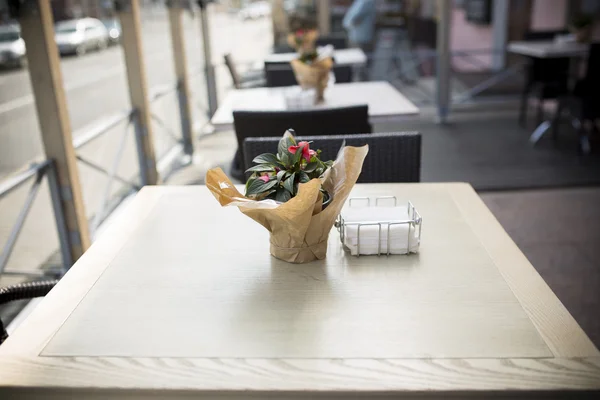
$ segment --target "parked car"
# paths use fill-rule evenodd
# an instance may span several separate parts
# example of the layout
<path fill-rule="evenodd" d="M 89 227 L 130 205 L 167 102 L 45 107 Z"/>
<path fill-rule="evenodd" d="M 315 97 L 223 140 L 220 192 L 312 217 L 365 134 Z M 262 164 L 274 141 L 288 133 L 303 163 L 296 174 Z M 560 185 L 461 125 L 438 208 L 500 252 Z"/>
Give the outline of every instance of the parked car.
<path fill-rule="evenodd" d="M 83 19 L 72 20 L 60 22 L 55 25 L 55 39 L 61 55 L 70 54 L 82 55 L 91 50 L 101 50 L 107 48 L 109 41 L 109 32 L 100 20 L 92 18 L 81 18 Z"/>
<path fill-rule="evenodd" d="M 121 39 L 122 31 L 120 23 L 118 19 L 113 18 L 109 19 L 103 19 L 102 22 L 107 30 L 109 35 L 109 44 L 115 44 L 119 43 Z"/>
<path fill-rule="evenodd" d="M 251 3 L 239 11 L 239 17 L 243 20 L 252 20 L 270 16 L 271 14 L 271 6 L 268 1 L 260 1 Z"/>
<path fill-rule="evenodd" d="M 0 26 L 0 66 L 9 67 L 23 67 L 26 63 L 26 52 L 25 43 L 20 34 L 20 27 L 15 24 L 9 25 Z"/>

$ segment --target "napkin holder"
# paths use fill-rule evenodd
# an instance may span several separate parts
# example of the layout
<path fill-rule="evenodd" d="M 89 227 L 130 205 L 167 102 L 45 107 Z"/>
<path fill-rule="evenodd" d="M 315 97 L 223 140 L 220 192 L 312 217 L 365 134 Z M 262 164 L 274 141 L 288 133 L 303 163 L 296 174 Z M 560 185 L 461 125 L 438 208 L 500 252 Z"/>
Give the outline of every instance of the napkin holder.
<path fill-rule="evenodd" d="M 407 217 L 402 219 L 384 220 L 356 221 L 345 219 L 342 211 L 337 219 L 335 225 L 338 230 L 342 244 L 346 247 L 346 232 L 348 227 L 356 227 L 357 235 L 357 257 L 361 255 L 361 228 L 375 226 L 378 231 L 377 255 L 388 255 L 392 254 L 391 250 L 393 246 L 392 240 L 404 240 L 407 250 L 405 254 L 417 253 L 420 243 L 422 227 L 422 218 L 410 200 L 407 205 Z M 360 197 L 350 198 L 348 202 L 348 207 L 351 207 L 358 202 L 366 203 L 366 207 L 381 207 L 382 201 L 393 201 L 394 207 L 398 207 L 396 196 L 384 196 L 374 198 L 374 205 L 371 204 L 371 198 L 365 197 Z M 406 236 L 398 237 L 394 238 L 391 234 L 394 226 L 399 226 L 406 227 L 407 232 Z M 385 243 L 382 243 L 382 234 L 385 239 Z"/>

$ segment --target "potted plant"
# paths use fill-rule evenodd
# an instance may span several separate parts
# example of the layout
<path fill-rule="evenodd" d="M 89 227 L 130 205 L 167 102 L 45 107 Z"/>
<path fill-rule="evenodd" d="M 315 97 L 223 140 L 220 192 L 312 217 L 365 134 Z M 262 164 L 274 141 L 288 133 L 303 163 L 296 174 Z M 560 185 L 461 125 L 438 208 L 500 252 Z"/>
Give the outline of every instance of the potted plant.
<path fill-rule="evenodd" d="M 258 156 L 253 160 L 256 165 L 246 170 L 252 174 L 246 183 L 245 197 L 256 200 L 271 199 L 283 203 L 298 195 L 298 188 L 301 183 L 306 183 L 313 179 L 320 179 L 333 164 L 333 160 L 325 161 L 320 160 L 321 150 L 314 150 L 310 148 L 311 142 L 301 141 L 297 143 L 293 135 L 293 130 L 289 130 L 279 142 L 277 154 L 264 153 Z M 332 197 L 326 190 L 320 189 L 323 196 L 323 209 L 331 202 Z"/>
<path fill-rule="evenodd" d="M 297 51 L 298 57 L 290 62 L 299 85 L 304 89 L 309 89 L 314 88 L 316 91 L 316 101 L 322 101 L 324 98 L 324 92 L 329 80 L 330 73 L 333 66 L 333 60 L 329 55 L 325 54 L 320 56 L 316 49 L 315 43 L 318 36 L 318 31 L 314 29 L 303 29 L 301 28 L 288 35 L 288 44 Z"/>
<path fill-rule="evenodd" d="M 340 151 L 335 162 L 320 160 L 320 152 L 310 149 L 310 142 L 297 142 L 290 132 L 287 132 L 279 143 L 277 154 L 263 154 L 255 158 L 256 165 L 248 170 L 253 173 L 246 185 L 246 195 L 242 195 L 220 168 L 208 170 L 206 177 L 206 186 L 222 206 L 237 206 L 240 211 L 266 228 L 270 234 L 270 252 L 273 257 L 292 263 L 305 263 L 325 258 L 330 231 L 360 174 L 364 159 L 368 152 L 368 146 L 358 147 L 345 146 Z"/>
<path fill-rule="evenodd" d="M 589 41 L 591 36 L 594 19 L 592 15 L 588 14 L 579 14 L 573 18 L 571 22 L 570 27 L 571 32 L 575 35 L 576 40 L 580 43 L 584 43 Z"/>

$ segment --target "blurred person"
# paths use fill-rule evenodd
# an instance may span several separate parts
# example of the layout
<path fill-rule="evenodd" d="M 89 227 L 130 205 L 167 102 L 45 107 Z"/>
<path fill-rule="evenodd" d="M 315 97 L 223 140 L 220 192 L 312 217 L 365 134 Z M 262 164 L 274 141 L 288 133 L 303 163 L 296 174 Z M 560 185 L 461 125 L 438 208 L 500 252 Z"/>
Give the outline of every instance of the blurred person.
<path fill-rule="evenodd" d="M 374 0 L 355 0 L 343 18 L 343 27 L 347 30 L 350 43 L 354 47 L 358 47 L 367 53 L 371 53 L 373 47 L 373 43 L 376 15 L 376 8 Z"/>

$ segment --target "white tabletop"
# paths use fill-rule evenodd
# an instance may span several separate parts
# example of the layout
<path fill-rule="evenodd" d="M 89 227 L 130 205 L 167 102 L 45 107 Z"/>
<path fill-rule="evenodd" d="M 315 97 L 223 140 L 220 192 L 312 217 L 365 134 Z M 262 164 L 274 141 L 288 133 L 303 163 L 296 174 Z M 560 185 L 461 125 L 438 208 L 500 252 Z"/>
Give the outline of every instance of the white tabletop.
<path fill-rule="evenodd" d="M 367 57 L 361 48 L 349 48 L 347 49 L 342 49 L 334 50 L 333 57 L 336 65 L 363 66 L 366 65 Z M 265 62 L 282 63 L 289 62 L 298 57 L 297 53 L 292 52 L 288 53 L 270 54 L 265 58 Z"/>
<path fill-rule="evenodd" d="M 575 42 L 561 43 L 554 41 L 516 41 L 508 44 L 508 51 L 512 53 L 538 58 L 580 57 L 586 56 L 589 50 L 589 45 Z"/>
<path fill-rule="evenodd" d="M 384 392 L 397 398 L 418 393 L 420 398 L 462 397 L 485 398 L 492 392 L 511 398 L 531 398 L 538 391 L 600 389 L 600 353 L 497 222 L 468 184 L 384 184 L 355 186 L 353 196 L 395 195 L 402 202 L 411 200 L 424 219 L 420 254 L 353 258 L 341 249 L 338 232 L 332 230 L 326 259 L 303 265 L 291 264 L 270 257 L 268 231 L 233 208 L 222 208 L 205 187 L 146 187 L 33 312 L 0 348 L 0 398 L 37 399 L 51 387 L 53 398 L 215 398 L 263 398 L 276 391 L 278 399 L 340 396 L 351 391 L 361 397 Z"/>
<path fill-rule="evenodd" d="M 369 115 L 371 123 L 384 122 L 392 122 L 410 116 L 419 115 L 419 109 L 388 82 L 379 81 L 377 82 L 359 82 L 335 84 L 331 87 L 326 89 L 324 102 L 313 107 L 317 109 L 343 107 L 366 104 L 369 106 Z M 217 129 L 229 129 L 233 127 L 233 111 L 281 111 L 286 110 L 286 104 L 283 93 L 291 87 L 283 88 L 259 88 L 231 90 L 222 102 L 211 120 L 212 125 Z"/>

